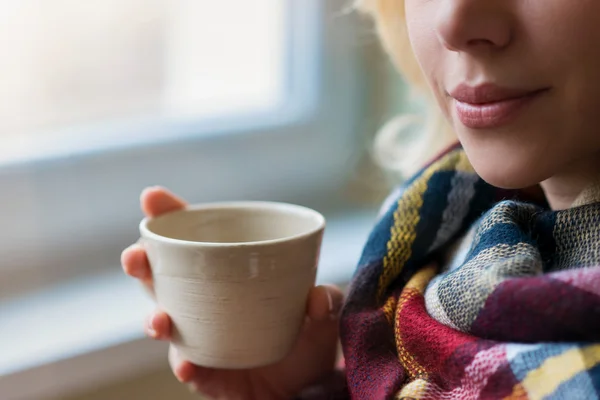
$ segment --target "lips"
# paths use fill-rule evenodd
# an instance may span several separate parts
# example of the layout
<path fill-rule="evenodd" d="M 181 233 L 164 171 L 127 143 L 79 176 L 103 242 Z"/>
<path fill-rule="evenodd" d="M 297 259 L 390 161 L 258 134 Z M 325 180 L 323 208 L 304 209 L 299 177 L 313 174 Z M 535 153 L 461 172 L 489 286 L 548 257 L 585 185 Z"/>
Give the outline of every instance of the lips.
<path fill-rule="evenodd" d="M 458 117 L 462 124 L 469 128 L 476 129 L 486 129 L 497 128 L 508 124 L 516 118 L 524 108 L 548 89 L 521 89 L 503 88 L 495 85 L 487 84 L 474 87 L 470 87 L 466 85 L 461 85 L 451 92 L 450 95 L 454 100 L 455 109 Z"/>

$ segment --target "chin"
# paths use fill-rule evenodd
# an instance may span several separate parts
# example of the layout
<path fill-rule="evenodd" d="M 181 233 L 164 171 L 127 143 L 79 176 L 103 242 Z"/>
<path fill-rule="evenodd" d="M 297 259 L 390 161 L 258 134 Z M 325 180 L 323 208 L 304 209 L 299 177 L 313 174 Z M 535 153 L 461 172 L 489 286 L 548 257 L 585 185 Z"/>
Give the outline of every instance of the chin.
<path fill-rule="evenodd" d="M 556 170 L 563 162 L 560 156 L 556 155 L 557 151 L 541 134 L 536 134 L 540 130 L 526 129 L 507 129 L 496 132 L 475 133 L 458 129 L 457 133 L 471 164 L 479 176 L 488 183 L 494 186 L 505 189 L 522 189 L 537 185 L 553 175 Z M 518 132 L 529 131 L 530 135 L 524 136 Z M 547 154 L 554 154 L 556 157 L 548 157 Z"/>
<path fill-rule="evenodd" d="M 516 175 L 509 169 L 498 168 L 493 170 L 479 170 L 475 168 L 476 171 L 481 178 L 491 185 L 503 189 L 521 189 L 532 186 L 540 182 L 539 180 L 533 179 L 523 175 Z"/>
<path fill-rule="evenodd" d="M 552 174 L 546 174 L 543 169 L 534 168 L 531 162 L 531 158 L 522 159 L 518 157 L 510 156 L 503 157 L 498 155 L 492 158 L 483 154 L 479 157 L 476 155 L 468 156 L 475 170 L 480 177 L 488 183 L 496 187 L 507 189 L 522 189 L 536 185 L 548 178 Z"/>

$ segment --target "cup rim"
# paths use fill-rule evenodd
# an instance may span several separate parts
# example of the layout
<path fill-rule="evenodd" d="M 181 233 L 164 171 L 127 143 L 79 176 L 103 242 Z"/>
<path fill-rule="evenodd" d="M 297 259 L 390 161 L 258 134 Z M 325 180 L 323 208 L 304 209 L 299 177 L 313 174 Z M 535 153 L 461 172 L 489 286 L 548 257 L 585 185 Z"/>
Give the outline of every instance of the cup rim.
<path fill-rule="evenodd" d="M 183 209 L 168 212 L 157 217 L 147 217 L 143 218 L 139 225 L 139 230 L 142 238 L 151 239 L 161 242 L 166 243 L 183 246 L 202 247 L 223 247 L 252 246 L 269 245 L 287 242 L 309 237 L 325 229 L 326 223 L 325 217 L 317 211 L 307 207 L 289 203 L 282 202 L 260 201 L 226 201 L 224 202 L 212 202 L 188 205 Z M 148 225 L 151 221 L 177 213 L 193 211 L 224 209 L 230 208 L 265 209 L 278 209 L 282 211 L 286 211 L 296 215 L 303 214 L 310 215 L 316 219 L 317 223 L 315 227 L 307 231 L 293 235 L 280 238 L 264 240 L 240 242 L 218 242 L 194 241 L 172 238 L 158 234 L 149 229 Z"/>

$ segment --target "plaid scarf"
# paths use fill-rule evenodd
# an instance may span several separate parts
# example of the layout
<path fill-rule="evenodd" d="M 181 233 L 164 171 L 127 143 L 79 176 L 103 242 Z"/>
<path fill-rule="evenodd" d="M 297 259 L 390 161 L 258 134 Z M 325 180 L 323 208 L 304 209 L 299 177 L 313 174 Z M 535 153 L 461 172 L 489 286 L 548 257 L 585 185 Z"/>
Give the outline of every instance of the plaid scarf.
<path fill-rule="evenodd" d="M 366 245 L 342 314 L 341 335 L 344 352 L 348 390 L 353 399 L 368 400 L 391 399 L 600 399 L 600 203 L 587 204 L 560 211 L 552 211 L 523 197 L 521 192 L 501 190 L 485 183 L 473 170 L 461 148 L 457 146 L 447 151 L 405 184 L 395 202 L 381 217 Z M 462 261 L 438 269 L 442 258 L 459 239 L 470 232 L 470 248 Z"/>

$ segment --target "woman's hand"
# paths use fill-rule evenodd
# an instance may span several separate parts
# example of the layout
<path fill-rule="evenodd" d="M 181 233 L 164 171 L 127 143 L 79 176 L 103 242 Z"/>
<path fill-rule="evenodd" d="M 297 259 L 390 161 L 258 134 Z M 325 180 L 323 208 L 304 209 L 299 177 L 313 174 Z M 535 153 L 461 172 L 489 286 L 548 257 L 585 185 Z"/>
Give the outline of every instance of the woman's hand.
<path fill-rule="evenodd" d="M 311 289 L 307 303 L 307 317 L 305 325 L 293 349 L 286 358 L 274 365 L 247 370 L 220 370 L 194 365 L 180 357 L 173 345 L 170 346 L 169 360 L 172 370 L 179 381 L 192 385 L 193 389 L 205 396 L 216 399 L 255 399 L 259 400 L 280 399 L 290 399 L 306 387 L 326 378 L 333 373 L 337 352 L 338 328 L 338 316 L 343 300 L 343 294 L 338 288 L 331 286 L 321 286 Z M 148 188 L 141 194 L 141 208 L 148 217 L 154 217 L 170 211 L 185 208 L 186 202 L 162 188 Z M 141 245 L 133 245 L 123 251 L 121 259 L 124 271 L 129 275 L 138 279 L 152 292 L 152 275 L 145 251 Z M 146 334 L 154 339 L 170 341 L 172 322 L 167 314 L 158 309 L 148 319 L 146 325 Z"/>

